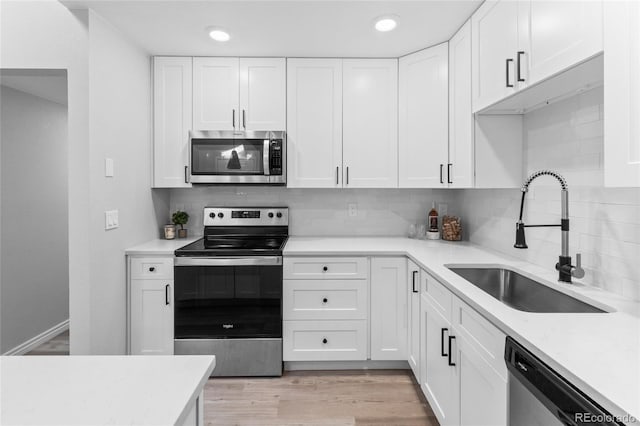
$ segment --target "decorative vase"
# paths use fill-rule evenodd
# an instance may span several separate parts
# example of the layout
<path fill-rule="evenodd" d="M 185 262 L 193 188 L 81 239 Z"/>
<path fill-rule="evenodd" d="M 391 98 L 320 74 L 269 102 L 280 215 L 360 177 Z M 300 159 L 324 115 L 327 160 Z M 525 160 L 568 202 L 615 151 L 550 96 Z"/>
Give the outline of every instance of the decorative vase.
<path fill-rule="evenodd" d="M 175 239 L 176 235 L 176 229 L 175 225 L 165 225 L 164 227 L 164 231 L 165 239 L 169 240 L 174 239 Z"/>
<path fill-rule="evenodd" d="M 179 229 L 178 232 L 178 237 L 181 238 L 186 238 L 187 236 L 187 229 Z"/>

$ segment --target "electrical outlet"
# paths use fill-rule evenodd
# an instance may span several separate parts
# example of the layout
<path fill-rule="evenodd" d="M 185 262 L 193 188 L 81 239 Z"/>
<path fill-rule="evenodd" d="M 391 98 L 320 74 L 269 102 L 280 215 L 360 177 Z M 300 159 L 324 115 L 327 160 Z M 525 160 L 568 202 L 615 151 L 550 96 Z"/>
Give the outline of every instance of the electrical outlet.
<path fill-rule="evenodd" d="M 105 230 L 108 230 L 118 228 L 119 226 L 118 210 L 111 210 L 109 211 L 105 211 Z"/>
<path fill-rule="evenodd" d="M 357 217 L 358 213 L 357 204 L 355 203 L 349 203 L 348 206 L 348 216 L 351 217 Z"/>
<path fill-rule="evenodd" d="M 438 213 L 442 216 L 447 215 L 448 213 L 448 205 L 445 203 L 438 203 L 437 206 Z"/>

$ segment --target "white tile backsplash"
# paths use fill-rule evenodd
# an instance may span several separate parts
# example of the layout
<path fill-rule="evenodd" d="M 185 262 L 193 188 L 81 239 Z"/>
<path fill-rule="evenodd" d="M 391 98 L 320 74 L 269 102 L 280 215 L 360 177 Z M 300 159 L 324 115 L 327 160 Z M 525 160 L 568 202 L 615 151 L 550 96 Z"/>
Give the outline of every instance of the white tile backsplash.
<path fill-rule="evenodd" d="M 582 281 L 586 284 L 602 288 L 640 301 L 640 188 L 603 188 L 603 92 L 601 87 L 592 90 L 527 114 L 524 119 L 525 169 L 528 174 L 541 169 L 556 170 L 565 177 L 569 185 L 570 203 L 569 211 L 571 220 L 570 243 L 571 255 L 575 261 L 575 252 L 582 252 L 586 276 Z M 475 243 L 531 262 L 546 268 L 553 268 L 560 253 L 560 231 L 556 228 L 529 228 L 526 233 L 529 250 L 513 249 L 521 193 L 519 189 L 476 190 L 459 190 L 455 195 L 455 202 L 461 210 L 466 229 L 465 238 Z M 560 220 L 560 188 L 553 178 L 542 177 L 533 182 L 526 200 L 525 223 L 554 223 Z"/>

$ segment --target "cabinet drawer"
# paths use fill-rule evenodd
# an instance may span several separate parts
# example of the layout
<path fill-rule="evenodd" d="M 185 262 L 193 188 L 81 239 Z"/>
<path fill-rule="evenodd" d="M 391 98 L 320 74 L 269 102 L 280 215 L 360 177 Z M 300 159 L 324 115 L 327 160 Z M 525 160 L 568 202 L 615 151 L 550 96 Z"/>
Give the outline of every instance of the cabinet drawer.
<path fill-rule="evenodd" d="M 130 260 L 130 275 L 132 279 L 173 279 L 173 266 L 174 262 L 173 257 L 147 257 L 143 258 L 139 257 L 132 257 Z"/>
<path fill-rule="evenodd" d="M 504 348 L 506 335 L 477 312 L 465 303 L 456 297 L 453 301 L 453 310 L 452 325 L 458 335 L 464 339 L 474 348 L 477 353 L 487 361 L 505 380 L 507 376 L 506 366 L 503 358 L 504 354 Z"/>
<path fill-rule="evenodd" d="M 335 257 L 331 258 L 284 258 L 283 267 L 284 279 L 366 279 L 368 276 L 368 265 L 367 258 L 362 258 Z"/>
<path fill-rule="evenodd" d="M 283 319 L 288 320 L 300 320 L 304 319 L 321 320 L 327 320 L 338 319 L 343 320 L 367 318 L 367 280 L 284 280 L 283 295 Z"/>
<path fill-rule="evenodd" d="M 423 270 L 421 274 L 421 286 L 422 290 L 433 304 L 447 320 L 450 320 L 452 309 L 452 302 L 454 298 L 453 294 L 443 285 Z"/>
<path fill-rule="evenodd" d="M 367 320 L 357 321 L 283 321 L 283 361 L 322 361 L 333 360 L 337 361 L 354 360 L 364 360 L 368 357 L 366 352 L 367 344 Z"/>

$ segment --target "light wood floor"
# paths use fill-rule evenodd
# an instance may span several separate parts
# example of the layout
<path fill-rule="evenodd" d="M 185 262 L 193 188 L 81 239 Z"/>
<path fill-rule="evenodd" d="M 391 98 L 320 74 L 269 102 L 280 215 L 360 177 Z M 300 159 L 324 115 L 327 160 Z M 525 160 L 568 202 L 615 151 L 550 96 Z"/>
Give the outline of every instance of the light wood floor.
<path fill-rule="evenodd" d="M 204 417 L 206 425 L 269 425 L 288 426 L 299 425 L 346 426 L 351 425 L 420 426 L 438 426 L 438 422 L 415 382 L 409 370 L 369 370 L 365 371 L 307 371 L 286 372 L 282 378 L 214 378 L 209 380 L 205 387 Z"/>

